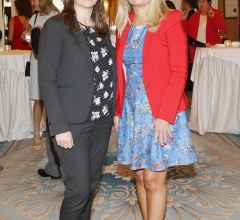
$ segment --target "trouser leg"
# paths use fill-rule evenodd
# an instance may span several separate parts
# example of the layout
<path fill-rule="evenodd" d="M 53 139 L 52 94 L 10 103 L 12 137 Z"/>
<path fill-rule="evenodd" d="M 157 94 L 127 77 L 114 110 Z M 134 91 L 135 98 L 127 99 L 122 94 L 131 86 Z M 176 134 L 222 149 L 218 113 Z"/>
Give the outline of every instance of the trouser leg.
<path fill-rule="evenodd" d="M 48 159 L 48 163 L 46 164 L 44 169 L 46 173 L 52 176 L 59 177 L 61 175 L 60 170 L 60 164 L 58 156 L 56 150 L 54 149 L 54 145 L 52 141 L 52 138 L 50 138 L 48 122 L 48 118 L 46 116 L 46 123 L 47 127 L 46 136 L 46 147 Z"/>
<path fill-rule="evenodd" d="M 91 215 L 92 200 L 94 197 L 94 191 L 102 175 L 102 168 L 106 155 L 110 137 L 113 123 L 113 116 L 109 116 L 101 120 L 96 123 L 92 134 L 90 143 L 91 149 L 90 148 L 91 166 L 91 197 L 83 213 L 82 220 L 89 220 Z"/>
<path fill-rule="evenodd" d="M 71 131 L 72 132 L 74 145 L 72 149 L 65 149 L 57 146 L 54 139 L 55 149 L 57 150 L 60 160 L 61 166 L 65 175 L 65 179 L 64 183 L 65 187 L 65 194 L 60 213 L 60 220 L 75 220 L 90 219 L 91 207 L 92 200 L 91 196 L 93 191 L 96 186 L 100 176 L 101 176 L 102 165 L 105 157 L 112 124 L 112 117 L 108 117 L 107 119 L 103 119 L 96 123 L 89 123 L 74 125 L 70 125 Z"/>
<path fill-rule="evenodd" d="M 191 63 L 189 63 L 188 66 L 188 75 L 186 85 L 185 91 L 192 91 L 193 89 L 193 83 L 190 78 L 191 76 L 192 68 L 193 64 Z"/>
<path fill-rule="evenodd" d="M 46 131 L 46 147 L 48 159 L 48 163 L 46 164 L 44 169 L 46 173 L 52 176 L 59 177 L 61 175 L 60 170 L 60 164 L 59 159 L 57 153 L 54 148 L 54 146 L 49 134 L 49 131 Z"/>

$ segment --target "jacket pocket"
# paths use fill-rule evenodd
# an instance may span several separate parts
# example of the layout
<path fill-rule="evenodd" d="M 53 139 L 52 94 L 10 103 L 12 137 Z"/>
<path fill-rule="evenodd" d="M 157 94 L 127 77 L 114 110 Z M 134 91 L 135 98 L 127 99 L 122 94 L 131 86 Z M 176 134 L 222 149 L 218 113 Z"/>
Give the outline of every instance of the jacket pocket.
<path fill-rule="evenodd" d="M 60 85 L 57 87 L 61 89 L 62 88 L 73 88 L 74 86 L 74 84 L 67 84 L 65 85 Z"/>

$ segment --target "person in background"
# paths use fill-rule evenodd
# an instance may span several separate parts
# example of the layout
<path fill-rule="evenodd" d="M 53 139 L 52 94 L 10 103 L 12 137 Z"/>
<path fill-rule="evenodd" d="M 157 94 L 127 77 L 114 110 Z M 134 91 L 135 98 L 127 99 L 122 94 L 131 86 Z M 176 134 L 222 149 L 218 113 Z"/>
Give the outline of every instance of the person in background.
<path fill-rule="evenodd" d="M 182 17 L 184 21 L 184 25 L 188 35 L 194 39 L 205 44 L 207 44 L 207 46 L 214 45 L 220 43 L 220 39 L 217 34 L 218 33 L 218 29 L 223 29 L 221 30 L 226 31 L 226 26 L 219 10 L 215 9 L 211 6 L 211 0 L 198 0 L 198 2 L 199 10 L 191 16 L 191 18 L 188 22 L 187 18 L 188 14 L 188 10 L 186 10 L 182 11 Z M 191 61 L 193 63 L 194 59 L 196 48 L 194 45 L 190 45 L 190 49 Z"/>
<path fill-rule="evenodd" d="M 44 168 L 42 168 L 38 169 L 38 175 L 45 178 L 49 177 L 52 179 L 60 179 L 61 177 L 60 163 L 59 158 L 57 154 L 57 152 L 54 147 L 54 143 L 52 141 L 52 137 L 51 139 L 49 131 L 48 118 L 47 121 L 47 128 L 45 133 L 46 137 L 46 148 L 48 159 L 48 161 Z"/>
<path fill-rule="evenodd" d="M 30 74 L 30 97 L 34 102 L 33 110 L 34 126 L 34 130 L 33 135 L 34 133 L 33 147 L 36 151 L 41 149 L 40 136 L 40 125 L 42 117 L 43 107 L 43 103 L 41 93 L 39 88 L 38 79 L 38 62 L 37 57 L 34 53 L 34 50 L 33 53 L 31 57 Z M 29 25 L 30 23 L 32 29 L 37 27 L 41 30 L 46 20 L 55 15 L 59 13 L 59 11 L 57 7 L 53 4 L 53 0 L 32 0 L 32 4 L 34 5 L 35 10 L 39 11 L 38 12 L 32 16 L 29 22 Z"/>
<path fill-rule="evenodd" d="M 91 215 L 91 209 L 94 190 L 101 176 L 102 167 L 106 154 L 113 123 L 113 115 L 115 111 L 116 85 L 117 76 L 116 72 L 115 53 L 114 49 L 111 43 L 109 29 L 106 21 L 104 7 L 104 0 L 64 0 L 64 10 L 58 15 L 48 19 L 44 26 L 40 37 L 38 61 L 39 63 L 39 82 L 48 119 L 49 129 L 56 152 L 57 151 L 65 178 L 64 182 L 65 188 L 64 198 L 62 204 L 60 212 L 60 220 L 89 220 Z"/>
<path fill-rule="evenodd" d="M 33 13 L 30 1 L 28 0 L 16 0 L 14 2 L 17 15 L 17 16 L 12 17 L 9 22 L 8 29 L 8 41 L 11 42 L 12 42 L 11 49 L 16 50 L 14 49 L 25 50 L 31 50 L 31 48 L 28 44 L 28 43 L 22 40 L 21 37 L 22 34 L 25 30 L 25 28 L 29 27 L 29 21 Z"/>
<path fill-rule="evenodd" d="M 176 6 L 175 5 L 172 1 L 168 0 L 165 1 L 165 2 L 169 9 L 171 9 L 176 10 Z"/>
<path fill-rule="evenodd" d="M 46 139 L 46 148 L 48 159 L 48 161 L 44 169 L 42 168 L 38 169 L 38 174 L 42 177 L 51 177 L 51 179 L 57 179 L 61 178 L 60 166 L 59 159 L 57 155 L 57 153 L 54 148 L 54 146 L 50 137 L 49 132 L 48 119 L 46 116 L 46 129 L 45 133 Z M 39 41 L 41 33 L 41 28 L 36 27 L 32 29 L 31 34 L 31 44 L 33 52 L 35 56 L 38 56 Z"/>
<path fill-rule="evenodd" d="M 187 20 L 189 21 L 191 17 L 195 12 L 194 6 L 195 8 L 196 4 L 196 0 L 182 0 L 181 5 L 181 11 L 184 12 L 186 11 L 187 15 Z"/>
<path fill-rule="evenodd" d="M 119 0 L 118 10 L 116 18 L 116 25 L 118 32 L 118 36 L 116 44 L 116 55 L 117 61 L 118 83 L 116 101 L 117 99 L 114 121 L 115 126 L 118 131 L 118 163 L 125 165 L 131 165 L 131 168 L 134 172 L 139 203 L 141 208 L 142 215 L 144 220 L 163 220 L 165 215 L 167 200 L 167 194 L 166 177 L 168 168 L 177 165 L 189 165 L 198 161 L 189 130 L 186 110 L 187 108 L 187 99 L 184 93 L 187 75 L 187 37 L 182 25 L 182 21 L 181 12 L 177 10 L 170 10 L 167 6 L 164 0 Z"/>
<path fill-rule="evenodd" d="M 182 0 L 182 13 L 185 27 L 188 35 L 189 53 L 188 77 L 185 91 L 192 91 L 193 87 L 193 83 L 190 79 L 196 48 L 197 47 L 209 47 L 218 43 L 220 40 L 217 34 L 218 29 L 226 30 L 226 26 L 219 11 L 211 7 L 211 0 L 198 0 L 199 11 L 195 13 L 192 8 L 195 5 L 189 0 Z"/>
<path fill-rule="evenodd" d="M 181 5 L 181 10 L 183 13 L 187 12 L 187 20 L 189 21 L 192 15 L 196 12 L 194 8 L 196 5 L 196 0 L 182 0 Z M 190 78 L 191 77 L 192 67 L 193 65 L 190 53 L 190 48 L 188 48 L 188 76 L 185 91 L 192 91 L 193 89 L 193 83 Z M 195 45 L 196 48 L 198 46 L 205 47 L 205 44 L 200 42 L 199 42 L 193 38 L 188 35 L 188 44 L 192 45 L 196 44 Z"/>

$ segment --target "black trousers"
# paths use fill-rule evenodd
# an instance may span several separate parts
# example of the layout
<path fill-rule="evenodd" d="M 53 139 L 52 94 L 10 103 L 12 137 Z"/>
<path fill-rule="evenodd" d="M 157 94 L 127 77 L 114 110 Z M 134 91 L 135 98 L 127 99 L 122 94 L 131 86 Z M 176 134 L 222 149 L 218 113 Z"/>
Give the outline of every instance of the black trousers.
<path fill-rule="evenodd" d="M 192 69 L 193 64 L 192 63 L 188 63 L 188 78 L 187 79 L 185 91 L 193 91 L 193 82 L 190 80 Z"/>
<path fill-rule="evenodd" d="M 47 127 L 46 136 L 46 148 L 47 152 L 48 160 L 47 164 L 45 166 L 44 171 L 48 174 L 52 176 L 53 176 L 57 177 L 61 175 L 60 168 L 60 164 L 58 156 L 56 151 L 54 147 L 54 145 L 50 137 L 49 130 L 48 122 L 48 118 L 46 116 L 46 123 Z"/>
<path fill-rule="evenodd" d="M 113 124 L 113 119 L 112 115 L 104 118 L 94 123 L 74 124 L 70 124 L 70 128 L 73 136 L 74 145 L 72 149 L 65 149 L 57 146 L 55 138 L 53 138 L 54 146 L 58 154 L 65 177 L 64 186 L 65 184 L 65 193 L 60 212 L 60 220 L 90 220 L 92 202 L 94 189 L 95 189 L 100 178 L 103 164 L 106 154 Z"/>

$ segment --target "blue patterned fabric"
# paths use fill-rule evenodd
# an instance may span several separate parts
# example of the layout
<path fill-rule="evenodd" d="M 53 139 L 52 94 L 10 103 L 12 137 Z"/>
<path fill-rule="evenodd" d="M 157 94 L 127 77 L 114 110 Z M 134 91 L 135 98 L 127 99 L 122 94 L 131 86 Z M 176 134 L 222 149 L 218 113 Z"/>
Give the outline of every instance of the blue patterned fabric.
<path fill-rule="evenodd" d="M 126 67 L 126 92 L 124 101 L 122 118 L 119 118 L 118 139 L 118 161 L 120 164 L 127 165 L 131 164 L 131 170 L 145 169 L 146 168 L 152 171 L 162 171 L 169 167 L 177 165 L 186 165 L 198 162 L 188 125 L 188 121 L 186 111 L 180 112 L 176 117 L 174 125 L 169 125 L 173 136 L 173 140 L 169 138 L 166 145 L 162 146 L 160 143 L 156 144 L 154 142 L 154 130 L 151 130 L 150 127 L 154 120 L 144 87 L 142 73 L 142 50 L 147 28 L 147 26 L 140 26 L 134 27 L 132 26 L 130 30 L 128 38 L 125 47 L 123 60 Z"/>

